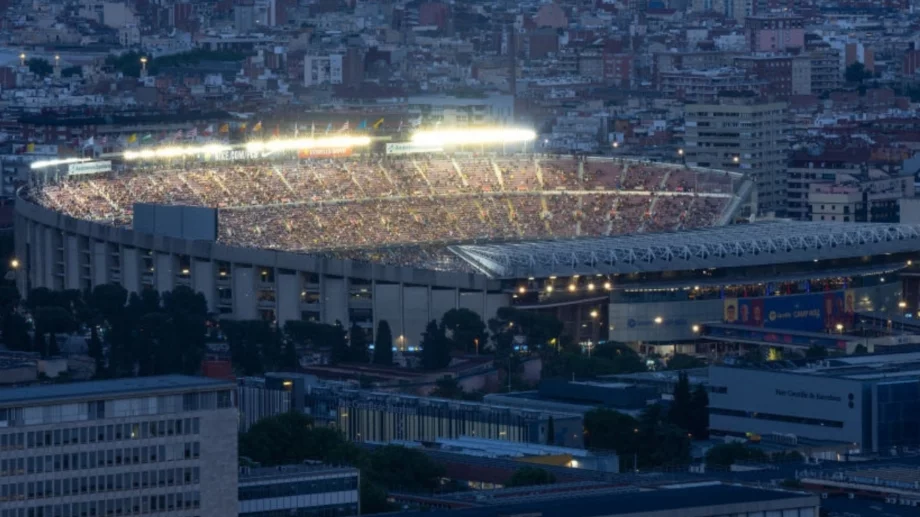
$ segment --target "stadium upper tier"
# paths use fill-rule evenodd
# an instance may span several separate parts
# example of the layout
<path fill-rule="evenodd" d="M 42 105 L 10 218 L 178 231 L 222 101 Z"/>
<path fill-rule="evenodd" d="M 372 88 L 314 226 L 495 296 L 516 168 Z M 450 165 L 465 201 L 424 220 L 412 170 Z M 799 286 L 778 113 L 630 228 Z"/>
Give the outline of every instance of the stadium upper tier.
<path fill-rule="evenodd" d="M 738 173 L 691 169 L 681 166 L 595 158 L 586 159 L 521 156 L 480 157 L 420 156 L 397 158 L 363 158 L 272 162 L 220 163 L 140 168 L 106 176 L 65 178 L 32 191 L 32 197 L 43 205 L 74 217 L 120 225 L 130 224 L 134 203 L 181 204 L 219 208 L 219 240 L 228 245 L 309 252 L 336 252 L 418 245 L 604 236 L 687 229 L 726 224 L 741 203 L 740 191 L 751 188 Z"/>

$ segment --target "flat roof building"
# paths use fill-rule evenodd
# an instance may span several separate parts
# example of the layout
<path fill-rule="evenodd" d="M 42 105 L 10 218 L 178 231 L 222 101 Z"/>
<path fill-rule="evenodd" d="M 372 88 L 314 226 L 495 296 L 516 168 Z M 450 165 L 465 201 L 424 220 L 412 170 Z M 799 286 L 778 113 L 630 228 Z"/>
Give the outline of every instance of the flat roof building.
<path fill-rule="evenodd" d="M 823 360 L 802 366 L 784 368 L 773 365 L 764 368 L 713 366 L 710 371 L 710 428 L 714 433 L 733 435 L 784 435 L 794 441 L 798 437 L 852 444 L 852 452 L 877 452 L 917 446 L 920 435 L 920 353 L 856 356 Z"/>
<path fill-rule="evenodd" d="M 236 517 L 237 459 L 237 411 L 233 403 L 234 383 L 205 378 L 171 375 L 163 376 L 36 386 L 0 390 L 0 517 L 96 517 L 149 513 L 180 517 Z"/>
<path fill-rule="evenodd" d="M 358 469 L 349 467 L 334 467 L 323 465 L 304 465 L 254 468 L 242 467 L 239 474 L 239 515 L 249 517 L 268 517 L 280 515 L 287 517 L 306 517 L 325 516 L 348 517 L 359 514 L 359 488 L 360 474 Z"/>

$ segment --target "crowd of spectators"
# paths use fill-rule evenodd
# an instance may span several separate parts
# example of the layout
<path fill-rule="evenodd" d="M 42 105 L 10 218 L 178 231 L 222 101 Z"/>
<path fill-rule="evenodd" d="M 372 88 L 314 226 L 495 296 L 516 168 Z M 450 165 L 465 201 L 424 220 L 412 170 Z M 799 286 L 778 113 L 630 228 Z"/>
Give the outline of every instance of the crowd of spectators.
<path fill-rule="evenodd" d="M 219 239 L 231 245 L 340 254 L 344 257 L 398 263 L 447 264 L 452 260 L 429 245 L 461 242 L 599 236 L 701 227 L 716 224 L 730 202 L 733 186 L 730 174 L 698 171 L 681 167 L 618 160 L 470 155 L 457 154 L 378 158 L 318 159 L 276 162 L 200 163 L 193 166 L 156 165 L 87 178 L 66 178 L 38 189 L 33 195 L 40 203 L 75 217 L 125 225 L 130 223 L 134 203 L 185 204 L 219 208 Z"/>

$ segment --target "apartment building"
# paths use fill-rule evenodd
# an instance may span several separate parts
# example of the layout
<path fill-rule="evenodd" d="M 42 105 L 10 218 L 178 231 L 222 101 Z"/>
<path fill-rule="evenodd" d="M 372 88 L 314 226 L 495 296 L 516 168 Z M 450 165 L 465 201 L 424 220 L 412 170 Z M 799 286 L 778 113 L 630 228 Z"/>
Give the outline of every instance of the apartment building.
<path fill-rule="evenodd" d="M 788 177 L 787 196 L 787 217 L 800 220 L 812 220 L 812 206 L 809 200 L 812 185 L 832 185 L 852 181 L 867 174 L 867 164 L 871 156 L 870 149 L 855 147 L 835 149 L 827 149 L 814 147 L 810 149 L 803 149 L 793 152 L 790 158 L 787 173 Z"/>
<path fill-rule="evenodd" d="M 235 517 L 237 513 L 237 411 L 233 403 L 234 383 L 179 375 L 10 388 L 0 391 L 0 517 L 100 517 L 153 514 L 172 517 Z"/>
<path fill-rule="evenodd" d="M 782 102 L 765 102 L 750 96 L 729 97 L 722 95 L 717 103 L 701 104 L 686 104 L 685 109 L 685 156 L 688 165 L 738 171 L 750 177 L 755 183 L 757 195 L 750 209 L 760 214 L 773 213 L 781 216 L 785 213 L 787 181 L 786 165 L 788 146 L 786 135 L 788 129 L 787 104 Z"/>

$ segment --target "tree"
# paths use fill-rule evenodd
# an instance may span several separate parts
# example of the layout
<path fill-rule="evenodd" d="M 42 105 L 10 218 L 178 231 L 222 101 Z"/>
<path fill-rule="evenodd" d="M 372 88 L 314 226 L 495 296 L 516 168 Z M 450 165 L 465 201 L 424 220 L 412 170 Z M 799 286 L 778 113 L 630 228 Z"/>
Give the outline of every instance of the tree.
<path fill-rule="evenodd" d="M 346 362 L 350 360 L 351 354 L 346 332 L 341 322 L 337 320 L 326 336 L 327 342 L 331 349 L 330 356 L 330 362 L 335 363 Z"/>
<path fill-rule="evenodd" d="M 83 73 L 82 67 L 78 66 L 70 66 L 72 67 L 63 68 L 61 74 L 62 78 L 67 78 L 78 75 L 82 77 Z"/>
<path fill-rule="evenodd" d="M 18 351 L 29 351 L 31 347 L 30 339 L 28 333 L 29 329 L 29 325 L 25 318 L 18 313 L 14 312 L 3 318 L 3 330 L 2 332 L 4 344 L 11 350 Z"/>
<path fill-rule="evenodd" d="M 450 362 L 450 352 L 449 345 L 444 332 L 444 328 L 439 326 L 436 320 L 430 320 L 422 337 L 421 345 L 422 349 L 421 358 L 422 367 L 427 370 L 435 370 L 442 369 L 448 366 Z"/>
<path fill-rule="evenodd" d="M 431 394 L 432 397 L 452 399 L 459 399 L 463 398 L 464 392 L 462 388 L 455 377 L 449 375 L 445 375 L 437 379 L 435 388 Z"/>
<path fill-rule="evenodd" d="M 700 440 L 707 439 L 709 435 L 709 411 L 708 413 L 709 399 L 707 390 L 704 385 L 698 384 L 692 394 L 691 399 L 691 415 L 689 431 L 694 439 Z"/>
<path fill-rule="evenodd" d="M 172 323 L 175 340 L 171 347 L 172 353 L 176 355 L 170 373 L 177 373 L 194 374 L 200 369 L 202 360 L 206 349 L 208 312 L 206 299 L 203 294 L 185 286 L 178 286 L 172 291 L 163 293 L 163 310 L 169 317 Z M 273 335 L 277 349 L 280 339 L 275 331 Z"/>
<path fill-rule="evenodd" d="M 25 61 L 30 72 L 40 77 L 45 77 L 49 75 L 53 72 L 53 67 L 46 59 L 40 58 L 31 58 Z"/>
<path fill-rule="evenodd" d="M 373 450 L 368 458 L 367 471 L 371 480 L 391 490 L 432 493 L 440 484 L 440 479 L 444 474 L 444 469 L 441 465 L 434 463 L 428 455 L 419 450 L 396 445 L 387 445 Z"/>
<path fill-rule="evenodd" d="M 805 357 L 809 359 L 819 359 L 827 357 L 828 353 L 826 348 L 818 345 L 813 345 L 806 350 Z"/>
<path fill-rule="evenodd" d="M 105 360 L 102 343 L 98 331 L 97 326 L 93 325 L 91 328 L 91 334 L 88 346 L 88 355 L 95 361 L 95 375 L 97 378 L 101 378 L 105 377 Z"/>
<path fill-rule="evenodd" d="M 673 400 L 670 407 L 668 415 L 668 420 L 675 425 L 690 432 L 693 411 L 691 397 L 691 393 L 689 379 L 686 373 L 680 372 L 678 376 L 678 380 L 673 395 Z"/>
<path fill-rule="evenodd" d="M 367 336 L 364 330 L 355 323 L 353 321 L 349 333 L 350 342 L 349 349 L 349 360 L 353 362 L 368 362 L 368 351 Z"/>
<path fill-rule="evenodd" d="M 374 346 L 373 363 L 378 365 L 391 366 L 393 363 L 393 342 L 392 333 L 389 324 L 386 320 L 381 320 L 378 324 L 377 332 Z"/>
<path fill-rule="evenodd" d="M 863 344 L 858 344 L 854 349 L 853 355 L 864 355 L 868 354 L 868 348 Z"/>
<path fill-rule="evenodd" d="M 865 65 L 862 63 L 857 61 L 848 66 L 845 71 L 845 78 L 848 83 L 860 83 L 864 80 L 870 78 L 872 74 L 866 70 Z"/>
<path fill-rule="evenodd" d="M 705 360 L 686 354 L 675 353 L 667 362 L 667 370 L 682 370 L 698 368 L 706 366 Z"/>
<path fill-rule="evenodd" d="M 638 421 L 630 415 L 606 409 L 595 409 L 586 413 L 584 417 L 585 444 L 587 448 L 616 451 L 620 456 L 635 453 L 637 446 Z"/>
<path fill-rule="evenodd" d="M 563 329 L 562 322 L 552 315 L 538 312 L 521 310 L 513 307 L 503 307 L 498 310 L 495 318 L 489 320 L 488 325 L 496 352 L 500 352 L 511 349 L 516 337 L 522 337 L 525 343 L 532 349 L 538 349 L 548 345 L 556 345 Z"/>
<path fill-rule="evenodd" d="M 552 484 L 556 482 L 555 476 L 544 469 L 536 467 L 523 467 L 516 470 L 511 477 L 505 484 L 506 487 L 519 487 Z"/>
<path fill-rule="evenodd" d="M 478 352 L 480 347 L 485 344 L 488 336 L 485 324 L 479 314 L 466 308 L 448 310 L 442 318 L 441 324 L 449 334 L 453 348 L 464 353 Z"/>
<path fill-rule="evenodd" d="M 61 306 L 52 305 L 39 307 L 34 311 L 33 316 L 35 323 L 36 345 L 35 351 L 40 353 L 44 357 L 48 357 L 56 355 L 59 353 L 55 336 L 59 333 L 69 333 L 76 330 L 76 324 L 70 312 Z M 49 336 L 45 341 L 45 334 Z"/>
<path fill-rule="evenodd" d="M 740 443 L 728 443 L 714 446 L 706 452 L 705 459 L 707 465 L 714 466 L 728 467 L 736 463 L 744 461 L 759 462 L 765 462 L 769 459 L 764 452 L 758 449 L 752 448 Z"/>

